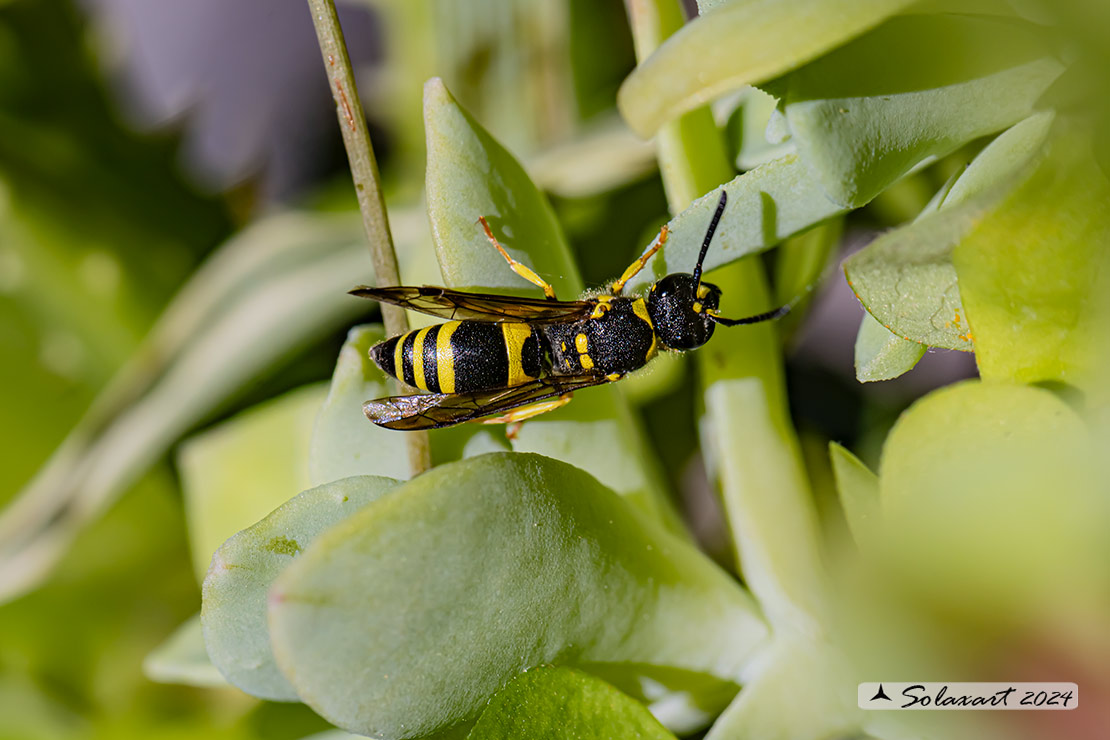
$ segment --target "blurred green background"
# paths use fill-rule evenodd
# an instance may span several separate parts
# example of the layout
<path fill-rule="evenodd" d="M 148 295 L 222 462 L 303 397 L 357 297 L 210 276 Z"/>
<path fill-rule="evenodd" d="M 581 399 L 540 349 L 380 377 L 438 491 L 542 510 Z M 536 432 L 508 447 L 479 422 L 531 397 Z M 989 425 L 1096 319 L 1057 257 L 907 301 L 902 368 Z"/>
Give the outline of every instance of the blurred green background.
<path fill-rule="evenodd" d="M 145 391 L 192 345 L 175 327 L 203 325 L 287 270 L 294 291 L 302 242 L 338 245 L 326 255 L 362 254 L 350 181 L 307 8 L 300 0 L 172 3 L 167 0 L 3 0 L 0 4 L 0 436 L 0 505 L 17 498 L 81 420 L 93 440 L 130 400 Z M 174 454 L 178 440 L 266 399 L 331 374 L 348 326 L 375 315 L 372 307 L 343 302 L 342 286 L 359 281 L 337 274 L 312 322 L 294 335 L 262 337 L 274 352 L 258 367 L 232 357 L 200 356 L 217 382 L 212 397 L 182 398 L 178 417 L 153 410 L 135 434 L 167 437 L 118 476 L 127 493 L 81 502 L 51 515 L 69 544 L 41 586 L 0 605 L 0 738 L 300 738 L 329 726 L 302 706 L 260 702 L 232 689 L 199 689 L 153 683 L 142 673 L 142 660 L 199 607 Z M 425 78 L 441 75 L 457 98 L 525 163 L 536 182 L 547 190 L 589 286 L 619 273 L 669 216 L 652 146 L 640 142 L 618 121 L 615 93 L 636 62 L 621 0 L 365 0 L 340 5 L 391 208 L 420 213 L 424 170 L 421 91 Z M 839 274 L 816 292 L 807 316 L 788 325 L 790 399 L 821 512 L 842 530 L 825 453 L 827 440 L 841 441 L 874 467 L 884 438 L 900 411 L 927 391 L 976 373 L 969 354 L 932 351 L 912 374 L 887 384 L 859 385 L 852 366 L 852 349 L 862 310 Z M 699 470 L 693 384 L 679 382 L 641 409 L 662 466 L 703 546 L 721 555 L 723 528 Z M 902 180 L 845 221 L 842 256 L 913 216 L 986 142 L 978 141 Z M 183 313 L 160 324 L 158 341 L 143 343 L 174 295 L 221 244 L 249 242 L 257 261 L 209 315 Z M 1089 57 L 1086 74 L 1106 90 L 1110 12 L 1100 1 L 1050 6 L 1023 2 L 1014 5 L 1049 14 Z M 406 282 L 439 281 L 421 215 L 410 255 L 400 255 Z M 268 256 L 265 225 L 290 214 L 300 236 Z M 734 156 L 743 148 L 742 122 L 723 111 Z M 122 378 L 97 409 L 89 406 L 113 377 Z M 18 562 L 0 577 L 19 584 Z"/>

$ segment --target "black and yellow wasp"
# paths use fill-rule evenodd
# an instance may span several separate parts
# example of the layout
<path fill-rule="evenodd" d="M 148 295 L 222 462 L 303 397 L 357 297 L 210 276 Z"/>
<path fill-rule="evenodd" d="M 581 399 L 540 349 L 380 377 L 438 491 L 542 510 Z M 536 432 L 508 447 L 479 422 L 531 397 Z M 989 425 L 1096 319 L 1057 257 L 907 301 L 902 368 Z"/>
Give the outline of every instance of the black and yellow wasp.
<path fill-rule="evenodd" d="M 486 422 L 518 422 L 566 404 L 575 390 L 616 381 L 647 364 L 661 349 L 683 351 L 700 347 L 710 339 L 716 325 L 730 326 L 768 321 L 787 313 L 789 306 L 746 318 L 728 320 L 717 313 L 721 292 L 717 286 L 701 281 L 702 264 L 728 199 L 723 190 L 692 274 L 672 273 L 653 283 L 646 298 L 621 296 L 625 285 L 667 241 L 668 227 L 605 293 L 575 301 L 557 301 L 553 288 L 531 269 L 513 259 L 497 241 L 484 218 L 479 219 L 488 239 L 518 274 L 543 289 L 546 299 L 471 293 L 436 287 L 356 287 L 351 294 L 401 306 L 449 320 L 383 341 L 370 348 L 370 356 L 384 372 L 425 393 L 366 401 L 363 413 L 378 426 L 400 430 L 434 429 L 508 412 Z"/>

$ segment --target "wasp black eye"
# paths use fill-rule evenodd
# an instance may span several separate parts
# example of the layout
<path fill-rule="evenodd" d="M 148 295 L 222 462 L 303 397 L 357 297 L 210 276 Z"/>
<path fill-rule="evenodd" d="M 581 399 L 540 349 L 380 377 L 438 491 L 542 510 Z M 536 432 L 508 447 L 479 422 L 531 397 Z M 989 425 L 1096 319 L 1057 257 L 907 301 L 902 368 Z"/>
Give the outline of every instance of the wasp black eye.
<path fill-rule="evenodd" d="M 721 291 L 717 286 L 704 282 L 698 283 L 691 274 L 677 273 L 665 277 L 654 285 L 647 299 L 648 312 L 660 341 L 670 349 L 687 350 L 702 346 L 712 336 L 715 325 L 707 316 L 706 311 L 718 309 Z"/>

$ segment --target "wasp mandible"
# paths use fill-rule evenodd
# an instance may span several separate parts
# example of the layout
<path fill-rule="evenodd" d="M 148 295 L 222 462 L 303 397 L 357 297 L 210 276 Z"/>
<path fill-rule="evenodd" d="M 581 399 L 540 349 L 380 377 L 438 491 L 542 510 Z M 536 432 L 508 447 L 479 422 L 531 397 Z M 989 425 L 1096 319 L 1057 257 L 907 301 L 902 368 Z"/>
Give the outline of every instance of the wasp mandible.
<path fill-rule="evenodd" d="M 576 390 L 617 381 L 651 361 L 660 350 L 686 351 L 705 345 L 717 327 L 759 323 L 786 315 L 790 306 L 735 320 L 718 315 L 721 289 L 701 280 L 702 264 L 728 200 L 723 190 L 692 273 L 673 273 L 652 284 L 646 298 L 622 296 L 624 286 L 668 240 L 666 225 L 645 252 L 602 294 L 576 301 L 558 301 L 553 288 L 531 269 L 512 258 L 498 242 L 484 217 L 479 219 L 488 239 L 507 261 L 513 271 L 544 290 L 545 299 L 462 292 L 438 287 L 358 287 L 349 293 L 447 319 L 449 321 L 390 338 L 371 347 L 369 355 L 384 372 L 424 392 L 364 402 L 363 413 L 378 426 L 405 431 L 439 428 L 479 419 L 489 423 L 519 422 L 567 404 Z"/>

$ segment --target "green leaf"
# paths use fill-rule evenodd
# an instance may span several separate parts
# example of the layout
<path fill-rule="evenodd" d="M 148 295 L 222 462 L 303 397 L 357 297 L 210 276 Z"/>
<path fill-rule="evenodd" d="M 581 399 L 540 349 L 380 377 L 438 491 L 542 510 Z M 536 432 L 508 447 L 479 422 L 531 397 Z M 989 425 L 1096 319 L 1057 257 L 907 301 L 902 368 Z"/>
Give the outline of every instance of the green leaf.
<path fill-rule="evenodd" d="M 826 597 L 819 550 L 820 540 L 817 519 L 796 439 L 782 413 L 772 408 L 765 385 L 754 377 L 720 380 L 709 387 L 705 395 L 710 445 L 720 476 L 724 503 L 744 578 L 776 629 L 810 632 L 818 615 L 822 614 Z"/>
<path fill-rule="evenodd" d="M 1100 494 L 1092 440 L 1084 423 L 1066 403 L 1047 390 L 1002 382 L 966 381 L 929 394 L 902 415 L 884 444 L 879 482 L 883 514 L 884 549 L 878 561 L 891 570 L 900 586 L 915 590 L 943 608 L 987 618 L 996 626 L 1000 619 L 1018 625 L 1058 603 L 1075 604 L 1093 595 L 1105 576 L 1104 538 L 1105 504 Z"/>
<path fill-rule="evenodd" d="M 308 455 L 312 426 L 325 394 L 322 384 L 314 384 L 252 408 L 223 423 L 187 440 L 180 449 L 177 459 L 182 478 L 193 565 L 200 581 L 208 570 L 214 552 L 228 537 L 256 522 L 275 508 L 309 486 Z"/>
<path fill-rule="evenodd" d="M 901 338 L 930 346 L 967 351 L 972 350 L 971 337 L 962 305 L 956 271 L 951 260 L 953 249 L 981 216 L 983 210 L 972 202 L 961 207 L 926 216 L 920 220 L 882 236 L 844 262 L 845 275 L 856 296 L 865 308 L 881 325 Z"/>
<path fill-rule="evenodd" d="M 829 453 L 840 501 L 850 530 L 856 543 L 862 545 L 869 543 L 880 524 L 881 514 L 878 477 L 861 461 L 847 449 L 835 442 L 829 442 Z"/>
<path fill-rule="evenodd" d="M 727 130 L 734 139 L 735 166 L 741 171 L 749 170 L 795 151 L 794 144 L 787 140 L 773 140 L 770 129 L 772 116 L 781 115 L 777 113 L 777 99 L 769 93 L 754 87 L 746 87 L 738 95 L 738 104 L 728 121 Z"/>
<path fill-rule="evenodd" d="M 1050 56 L 1042 28 L 1010 19 L 968 16 L 916 16 L 896 17 L 849 44 L 790 74 L 785 82 L 784 113 L 800 154 L 832 200 L 849 208 L 863 205 L 927 158 L 944 156 L 971 140 L 1005 128 L 1032 114 L 1035 102 L 1064 68 Z"/>
<path fill-rule="evenodd" d="M 888 330 L 866 311 L 862 317 L 855 344 L 855 367 L 857 380 L 861 382 L 873 382 L 895 378 L 911 370 L 924 355 L 927 347 L 923 344 L 902 338 Z"/>
<path fill-rule="evenodd" d="M 910 4 L 910 0 L 734 0 L 691 22 L 664 43 L 628 77 L 618 93 L 618 105 L 627 122 L 640 136 L 649 137 L 665 122 L 710 101 L 723 93 L 779 76 L 875 26 Z"/>
<path fill-rule="evenodd" d="M 846 276 L 864 307 L 884 327 L 902 340 L 951 349 L 970 350 L 972 338 L 955 268 L 952 262 L 953 250 L 1007 189 L 1027 176 L 1022 171 L 1040 151 L 1053 118 L 1051 113 L 1036 114 L 1008 129 L 983 149 L 967 169 L 926 208 L 916 222 L 884 235 L 844 262 Z M 908 362 L 915 348 L 887 339 L 890 352 L 895 351 Z M 869 329 L 876 344 L 882 348 L 884 336 Z M 899 365 L 893 364 L 883 374 L 897 371 Z M 857 338 L 857 354 L 862 340 Z"/>
<path fill-rule="evenodd" d="M 386 376 L 368 356 L 369 347 L 385 338 L 381 325 L 365 325 L 352 328 L 340 352 L 327 396 L 316 420 L 312 434 L 309 467 L 312 484 L 317 485 L 356 475 L 379 475 L 396 479 L 408 479 L 410 472 L 404 435 L 375 426 L 362 414 L 362 403 L 367 400 L 392 395 Z"/>
<path fill-rule="evenodd" d="M 938 209 L 954 207 L 1009 181 L 1017 176 L 1041 151 L 1056 115 L 1049 110 L 1031 116 L 1002 133 L 983 149 L 952 184 L 938 204 Z"/>
<path fill-rule="evenodd" d="M 766 627 L 745 592 L 694 548 L 670 535 L 584 473 L 568 465 L 536 455 L 497 453 L 436 467 L 325 533 L 277 579 L 270 596 L 271 638 L 278 663 L 306 702 L 331 722 L 348 730 L 384 738 L 415 737 L 475 719 L 487 700 L 513 676 L 540 664 L 629 663 L 669 666 L 734 680 L 754 648 L 766 638 Z"/>
<path fill-rule="evenodd" d="M 728 204 L 704 263 L 705 271 L 721 267 L 741 258 L 773 247 L 785 239 L 846 211 L 830 201 L 805 165 L 796 154 L 788 154 L 741 175 L 722 186 L 728 194 Z M 719 190 L 714 190 L 695 201 L 668 223 L 670 236 L 664 249 L 655 256 L 646 269 L 628 283 L 629 290 L 635 290 L 666 274 L 692 271 L 710 220 L 719 200 Z"/>
<path fill-rule="evenodd" d="M 341 480 L 308 490 L 286 502 L 256 524 L 231 537 L 217 552 L 203 584 L 203 602 L 201 616 L 208 653 L 213 662 L 232 684 L 258 697 L 280 701 L 298 701 L 298 695 L 274 663 L 266 620 L 267 591 L 278 576 L 322 532 L 393 489 L 398 483 L 390 479 L 373 476 L 360 476 Z"/>
<path fill-rule="evenodd" d="M 209 659 L 204 643 L 199 613 L 185 622 L 168 638 L 143 660 L 143 672 L 146 677 L 155 682 L 214 688 L 228 686 L 227 681 Z"/>
<path fill-rule="evenodd" d="M 835 648 L 827 643 L 791 638 L 777 640 L 761 657 L 758 668 L 744 688 L 718 719 L 706 736 L 706 740 L 732 740 L 736 738 L 760 738 L 764 740 L 787 740 L 795 738 L 845 738 L 862 736 L 863 713 L 857 708 L 855 690 L 856 682 L 844 659 Z M 806 710 L 798 711 L 797 700 L 799 696 L 806 696 Z"/>
<path fill-rule="evenodd" d="M 645 707 L 605 682 L 576 670 L 563 667 L 543 666 L 520 674 L 494 695 L 467 738 L 471 740 L 515 740 L 519 738 L 530 738 L 536 740 L 580 740 L 584 738 L 623 738 L 649 740 L 673 740 L 674 736 L 663 728 Z"/>
<path fill-rule="evenodd" d="M 538 289 L 511 271 L 503 258 L 489 243 L 477 220 L 484 215 L 504 249 L 548 281 L 564 300 L 576 298 L 584 287 L 555 216 L 545 196 L 537 189 L 516 159 L 460 106 L 437 77 L 425 85 L 424 110 L 428 157 L 426 180 L 428 214 L 444 281 L 453 288 L 511 289 L 515 292 L 534 292 Z"/>
<path fill-rule="evenodd" d="M 1110 182 L 1094 160 L 1087 131 L 1067 121 L 1060 121 L 1036 170 L 981 219 L 955 250 L 954 258 L 974 339 L 977 363 L 983 379 L 1004 379 L 1024 382 L 1057 381 L 1071 384 L 1095 395 L 1089 400 L 1096 405 L 1105 397 L 1105 366 L 1110 357 L 1110 263 Z"/>

